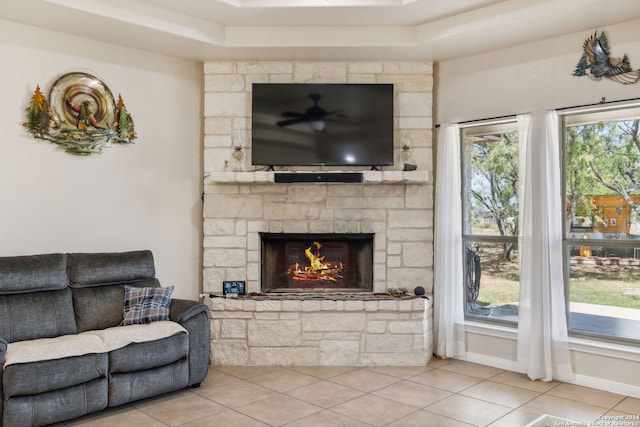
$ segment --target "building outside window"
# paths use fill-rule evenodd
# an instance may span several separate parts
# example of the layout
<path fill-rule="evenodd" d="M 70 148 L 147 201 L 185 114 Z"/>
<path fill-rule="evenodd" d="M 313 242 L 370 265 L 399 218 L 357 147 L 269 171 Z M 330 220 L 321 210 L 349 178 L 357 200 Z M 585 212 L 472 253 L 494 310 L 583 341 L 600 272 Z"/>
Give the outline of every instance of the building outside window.
<path fill-rule="evenodd" d="M 640 106 L 567 114 L 563 118 L 564 126 L 565 236 L 565 283 L 568 305 L 570 334 L 588 335 L 597 337 L 640 340 Z"/>
<path fill-rule="evenodd" d="M 461 137 L 463 162 L 462 172 L 463 192 L 463 238 L 465 270 L 465 314 L 467 318 L 474 318 L 511 323 L 518 321 L 519 281 L 518 236 L 518 134 L 515 119 L 506 122 L 481 124 L 463 128 Z"/>

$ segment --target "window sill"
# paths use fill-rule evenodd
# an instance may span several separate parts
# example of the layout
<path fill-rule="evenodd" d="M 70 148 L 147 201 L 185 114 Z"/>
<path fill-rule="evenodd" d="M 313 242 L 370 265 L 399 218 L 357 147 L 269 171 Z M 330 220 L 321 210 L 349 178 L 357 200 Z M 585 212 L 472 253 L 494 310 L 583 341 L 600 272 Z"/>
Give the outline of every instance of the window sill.
<path fill-rule="evenodd" d="M 570 351 L 609 357 L 640 362 L 640 347 L 635 343 L 614 342 L 570 336 L 568 340 Z M 488 336 L 516 341 L 518 333 L 517 326 L 511 327 L 500 325 L 474 321 L 465 321 L 465 332 L 480 335 Z"/>

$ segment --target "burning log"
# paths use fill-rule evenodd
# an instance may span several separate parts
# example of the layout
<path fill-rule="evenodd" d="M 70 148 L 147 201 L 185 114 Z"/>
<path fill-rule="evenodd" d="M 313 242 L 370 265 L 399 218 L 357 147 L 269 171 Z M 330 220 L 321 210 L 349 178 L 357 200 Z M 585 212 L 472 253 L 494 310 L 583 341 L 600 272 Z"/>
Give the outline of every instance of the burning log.
<path fill-rule="evenodd" d="M 341 273 L 344 267 L 342 262 L 339 262 L 332 266 L 330 263 L 324 263 L 324 256 L 320 256 L 320 250 L 323 246 L 318 242 L 313 242 L 312 246 L 305 249 L 305 255 L 311 264 L 301 269 L 299 263 L 296 263 L 295 267 L 289 272 L 293 280 L 300 281 L 331 281 L 335 282 L 343 277 Z M 315 246 L 315 253 L 311 250 Z"/>

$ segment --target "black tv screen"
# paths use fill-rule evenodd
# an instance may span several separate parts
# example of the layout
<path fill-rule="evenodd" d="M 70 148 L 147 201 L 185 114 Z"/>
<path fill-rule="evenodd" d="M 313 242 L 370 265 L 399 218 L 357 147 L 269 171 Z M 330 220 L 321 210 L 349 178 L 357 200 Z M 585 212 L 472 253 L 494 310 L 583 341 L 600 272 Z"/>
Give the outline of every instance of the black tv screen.
<path fill-rule="evenodd" d="M 394 131 L 393 84 L 289 84 L 253 83 L 252 94 L 252 164 L 268 166 L 386 166 L 393 165 L 393 137 Z"/>

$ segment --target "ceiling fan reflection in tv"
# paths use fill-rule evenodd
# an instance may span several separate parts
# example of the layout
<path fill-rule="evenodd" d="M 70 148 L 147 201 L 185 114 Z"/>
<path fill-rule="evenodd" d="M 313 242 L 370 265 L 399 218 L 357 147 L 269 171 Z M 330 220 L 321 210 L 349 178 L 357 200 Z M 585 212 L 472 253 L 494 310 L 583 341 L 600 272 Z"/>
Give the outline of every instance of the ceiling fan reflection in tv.
<path fill-rule="evenodd" d="M 319 102 L 323 95 L 317 93 L 313 93 L 308 96 L 313 102 L 312 106 L 306 109 L 304 113 L 287 111 L 282 113 L 282 117 L 289 117 L 289 119 L 276 122 L 277 126 L 284 127 L 302 123 L 307 123 L 311 131 L 316 132 L 324 132 L 326 128 L 326 122 L 332 116 L 336 115 L 340 118 L 346 118 L 347 116 L 341 113 L 340 110 L 327 111 L 319 106 Z"/>

